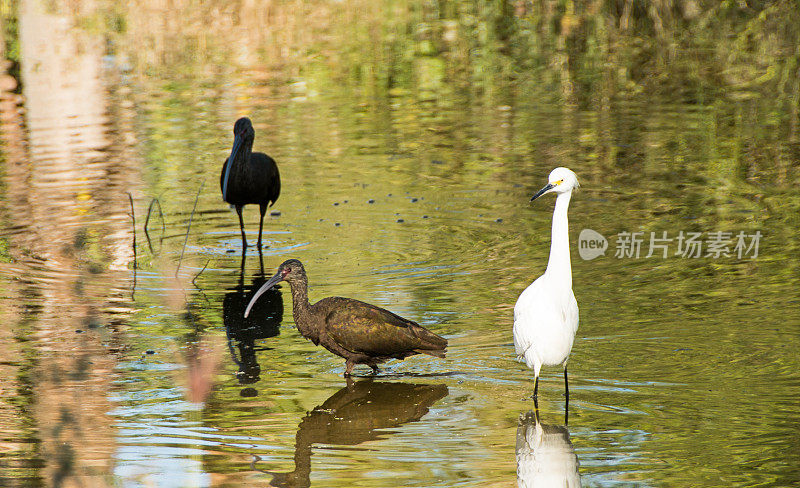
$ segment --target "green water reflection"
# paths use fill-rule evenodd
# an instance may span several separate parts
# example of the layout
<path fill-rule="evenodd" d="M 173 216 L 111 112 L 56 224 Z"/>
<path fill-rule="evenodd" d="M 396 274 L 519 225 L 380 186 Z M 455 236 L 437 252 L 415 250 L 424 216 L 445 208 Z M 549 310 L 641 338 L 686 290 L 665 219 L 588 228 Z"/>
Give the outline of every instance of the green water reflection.
<path fill-rule="evenodd" d="M 800 325 L 800 155 L 799 120 L 800 12 L 792 2 L 471 2 L 138 2 L 22 1 L 2 3 L 5 69 L 0 79 L 1 182 L 0 295 L 0 479 L 2 486 L 510 486 L 522 471 L 521 437 L 545 439 L 577 460 L 583 486 L 790 486 L 800 482 L 797 459 Z M 304 260 L 313 300 L 340 294 L 384 306 L 449 338 L 448 357 L 391 362 L 379 378 L 344 382 L 343 361 L 303 339 L 293 325 L 285 289 L 271 295 L 249 322 L 238 318 L 250 291 L 289 256 Z M 571 397 L 567 428 L 559 370 L 543 370 L 540 433 L 531 411 L 532 373 L 513 360 L 512 308 L 519 293 L 544 269 L 547 258 L 552 200 L 527 201 L 553 166 L 571 167 L 582 181 L 570 207 L 574 291 L 581 308 L 581 324 L 570 361 Z M 232 140 L 233 121 L 243 114 L 254 120 L 256 149 L 271 154 L 280 166 L 283 188 L 273 216 L 264 223 L 264 253 L 241 251 L 236 215 L 222 203 L 216 181 Z M 578 234 L 591 228 L 609 241 L 605 255 L 586 261 L 578 254 Z M 677 255 L 679 233 L 701 232 L 701 258 Z M 616 256 L 623 233 L 642 233 L 640 256 Z M 714 232 L 731 232 L 727 256 L 706 256 Z M 761 234 L 758 251 L 736 255 L 738 233 Z M 651 240 L 666 232 L 668 249 L 647 257 Z M 256 240 L 258 213 L 245 210 L 248 238 Z M 163 212 L 153 212 L 144 233 L 145 218 L 155 197 Z"/>

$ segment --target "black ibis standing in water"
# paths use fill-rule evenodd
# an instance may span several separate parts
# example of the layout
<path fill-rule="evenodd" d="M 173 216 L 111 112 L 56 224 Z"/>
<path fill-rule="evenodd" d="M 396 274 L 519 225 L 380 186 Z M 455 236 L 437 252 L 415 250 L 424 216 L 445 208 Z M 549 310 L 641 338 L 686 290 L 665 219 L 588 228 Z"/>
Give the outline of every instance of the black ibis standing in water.
<path fill-rule="evenodd" d="M 355 364 L 368 364 L 377 374 L 378 364 L 393 358 L 401 360 L 411 355 L 424 354 L 444 358 L 447 340 L 431 332 L 418 324 L 376 306 L 353 299 L 338 297 L 326 297 L 311 306 L 307 292 L 308 282 L 304 266 L 299 260 L 289 259 L 280 265 L 276 274 L 256 292 L 245 311 L 245 318 L 249 315 L 251 308 L 260 296 L 280 281 L 287 281 L 290 285 L 293 301 L 293 314 L 296 325 L 301 334 L 316 345 L 321 345 L 331 352 L 346 359 L 345 377 L 349 377 Z"/>
<path fill-rule="evenodd" d="M 234 126 L 234 138 L 233 147 L 230 155 L 223 164 L 220 182 L 223 200 L 234 206 L 238 215 L 243 244 L 243 248 L 247 248 L 242 212 L 244 205 L 249 204 L 258 204 L 260 208 L 260 220 L 257 247 L 261 249 L 263 220 L 268 207 L 275 203 L 280 193 L 280 177 L 276 162 L 268 155 L 258 152 L 252 152 L 252 148 L 255 134 L 251 121 L 244 117 L 237 120 Z"/>

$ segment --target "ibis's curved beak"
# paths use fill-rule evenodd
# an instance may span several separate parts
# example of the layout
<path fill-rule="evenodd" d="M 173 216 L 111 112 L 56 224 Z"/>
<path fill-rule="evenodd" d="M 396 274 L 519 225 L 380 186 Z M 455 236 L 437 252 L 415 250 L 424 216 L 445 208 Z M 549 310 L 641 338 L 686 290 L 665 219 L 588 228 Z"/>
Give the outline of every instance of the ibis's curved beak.
<path fill-rule="evenodd" d="M 227 161 L 225 175 L 223 181 L 223 185 L 222 192 L 224 201 L 227 201 L 227 188 L 232 165 L 236 156 L 242 145 L 244 137 L 240 134 L 236 134 L 234 140 L 233 147 L 230 155 Z"/>
<path fill-rule="evenodd" d="M 550 190 L 556 186 L 548 182 L 548 184 L 546 185 L 534 195 L 532 196 L 530 201 L 534 201 L 535 200 L 546 193 Z"/>
<path fill-rule="evenodd" d="M 276 284 L 284 279 L 284 277 L 279 269 L 279 271 L 276 274 L 260 287 L 257 292 L 253 296 L 248 304 L 244 313 L 244 317 L 247 318 L 252 308 L 259 297 Z"/>

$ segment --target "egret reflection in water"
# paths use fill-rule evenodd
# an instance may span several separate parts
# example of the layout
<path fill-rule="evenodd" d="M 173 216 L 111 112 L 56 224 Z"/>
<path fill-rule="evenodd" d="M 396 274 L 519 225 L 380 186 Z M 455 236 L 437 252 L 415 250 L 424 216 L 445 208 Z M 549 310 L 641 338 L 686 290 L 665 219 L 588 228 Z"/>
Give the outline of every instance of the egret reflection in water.
<path fill-rule="evenodd" d="M 435 403 L 448 395 L 448 387 L 443 384 L 430 385 L 395 382 L 376 382 L 369 380 L 354 382 L 349 379 L 348 384 L 306 415 L 299 424 L 296 436 L 295 453 L 295 470 L 289 473 L 265 471 L 273 476 L 271 486 L 298 488 L 310 486 L 312 446 L 322 444 L 330 446 L 353 446 L 366 442 L 380 439 L 391 433 L 390 429 L 399 427 L 404 424 L 420 420 Z M 261 459 L 256 457 L 253 466 Z"/>
<path fill-rule="evenodd" d="M 541 423 L 537 409 L 520 415 L 516 438 L 517 484 L 519 488 L 535 487 L 565 487 L 569 488 L 581 486 L 578 457 L 570 439 L 570 434 L 566 425 L 547 425 Z"/>
<path fill-rule="evenodd" d="M 245 257 L 243 254 L 239 280 L 236 287 L 226 293 L 223 299 L 223 321 L 225 326 L 228 343 L 232 358 L 238 365 L 237 377 L 241 385 L 255 384 L 260 378 L 261 369 L 257 361 L 256 351 L 270 349 L 266 347 L 256 348 L 255 341 L 277 336 L 283 319 L 284 307 L 282 295 L 279 289 L 270 289 L 254 307 L 256 312 L 245 319 L 244 311 L 253 292 L 263 285 L 266 280 L 263 273 L 256 275 L 249 287 L 244 285 L 244 263 Z M 242 391 L 242 396 L 249 396 L 256 393 L 251 389 L 246 389 Z"/>

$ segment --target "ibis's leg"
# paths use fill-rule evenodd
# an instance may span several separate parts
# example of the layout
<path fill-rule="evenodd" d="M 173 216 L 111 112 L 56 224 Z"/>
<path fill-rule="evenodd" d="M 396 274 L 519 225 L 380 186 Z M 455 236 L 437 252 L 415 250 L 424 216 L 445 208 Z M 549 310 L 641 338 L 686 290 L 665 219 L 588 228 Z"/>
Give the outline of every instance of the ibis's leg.
<path fill-rule="evenodd" d="M 352 371 L 354 366 L 354 363 L 347 359 L 346 364 L 346 369 L 344 375 L 345 377 L 349 377 L 352 375 Z"/>
<path fill-rule="evenodd" d="M 246 248 L 247 246 L 246 236 L 245 236 L 243 219 L 242 215 L 242 211 L 243 207 L 241 206 L 236 206 L 235 208 L 238 215 L 238 217 L 240 225 L 240 229 L 242 238 L 243 248 Z"/>
<path fill-rule="evenodd" d="M 265 205 L 261 205 L 260 208 L 260 214 L 259 231 L 257 244 L 257 248 L 261 250 L 262 244 L 262 232 L 264 216 L 266 212 L 267 207 Z"/>
<path fill-rule="evenodd" d="M 564 370 L 565 390 L 565 395 L 568 400 L 569 397 L 569 392 L 568 381 L 567 368 L 565 364 Z"/>
<path fill-rule="evenodd" d="M 536 400 L 538 395 L 538 380 L 539 382 L 538 376 L 536 376 L 535 381 L 534 393 L 533 396 L 534 400 Z"/>

